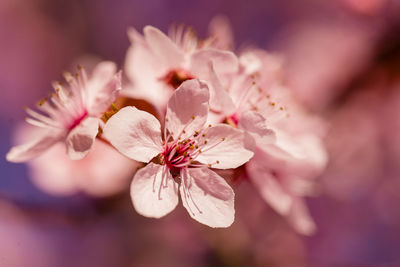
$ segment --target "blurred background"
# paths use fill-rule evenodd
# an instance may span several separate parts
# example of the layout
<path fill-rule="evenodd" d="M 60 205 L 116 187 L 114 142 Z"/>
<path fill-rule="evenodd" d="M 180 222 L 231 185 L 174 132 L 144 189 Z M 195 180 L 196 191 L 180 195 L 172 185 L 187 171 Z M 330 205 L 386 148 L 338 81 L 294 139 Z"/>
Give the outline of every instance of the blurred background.
<path fill-rule="evenodd" d="M 396 0 L 283 0 L 255 0 L 251 1 L 207 0 L 192 2 L 181 0 L 120 0 L 116 1 L 96 0 L 29 0 L 0 0 L 0 89 L 1 95 L 0 116 L 0 263 L 0 267 L 135 266 L 333 266 L 400 266 L 400 11 L 400 2 Z M 148 219 L 138 215 L 131 206 L 128 189 L 107 197 L 94 197 L 82 190 L 72 194 L 52 194 L 41 191 L 32 181 L 26 165 L 5 162 L 5 155 L 15 140 L 14 132 L 25 116 L 23 106 L 31 106 L 48 93 L 53 80 L 60 80 L 62 71 L 72 69 L 78 62 L 102 59 L 115 61 L 121 68 L 129 43 L 126 32 L 130 25 L 140 30 L 149 23 L 165 31 L 174 22 L 192 25 L 200 37 L 206 37 L 208 24 L 213 17 L 220 14 L 226 15 L 231 22 L 237 50 L 250 44 L 281 54 L 284 59 L 285 82 L 305 105 L 328 121 L 329 129 L 325 142 L 331 159 L 325 172 L 318 180 L 319 196 L 306 200 L 319 231 L 309 238 L 296 234 L 287 223 L 267 206 L 252 186 L 244 182 L 236 188 L 236 221 L 230 228 L 221 230 L 212 229 L 191 220 L 182 206 L 161 220 Z M 128 185 L 131 177 L 127 176 L 122 185 Z"/>

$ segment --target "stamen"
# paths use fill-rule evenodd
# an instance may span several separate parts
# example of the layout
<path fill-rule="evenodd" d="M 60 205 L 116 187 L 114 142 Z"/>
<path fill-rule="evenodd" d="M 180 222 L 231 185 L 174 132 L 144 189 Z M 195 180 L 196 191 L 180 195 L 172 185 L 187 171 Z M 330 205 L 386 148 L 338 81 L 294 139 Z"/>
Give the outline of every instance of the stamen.
<path fill-rule="evenodd" d="M 158 195 L 158 199 L 161 200 L 162 200 L 161 193 L 162 187 L 163 189 L 164 180 L 168 179 L 167 178 L 167 173 L 164 171 L 165 167 L 162 172 L 160 186 L 159 185 Z"/>
<path fill-rule="evenodd" d="M 34 126 L 40 127 L 43 128 L 49 128 L 52 126 L 49 126 L 49 125 L 39 121 L 33 119 L 28 117 L 27 118 L 26 116 L 25 121 L 28 123 Z"/>

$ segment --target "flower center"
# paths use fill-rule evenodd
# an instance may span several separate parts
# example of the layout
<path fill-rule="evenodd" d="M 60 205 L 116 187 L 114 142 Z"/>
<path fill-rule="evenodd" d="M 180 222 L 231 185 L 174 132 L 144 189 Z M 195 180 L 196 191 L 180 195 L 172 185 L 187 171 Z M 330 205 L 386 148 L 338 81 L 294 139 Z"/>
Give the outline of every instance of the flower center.
<path fill-rule="evenodd" d="M 81 115 L 76 118 L 71 123 L 68 127 L 68 129 L 69 131 L 73 129 L 78 125 L 87 117 L 88 113 L 89 112 L 85 109 L 83 113 L 81 114 L 83 115 Z"/>
<path fill-rule="evenodd" d="M 227 117 L 223 120 L 223 124 L 224 123 L 228 124 L 235 128 L 237 128 L 239 122 L 239 118 L 238 118 L 237 114 L 232 114 L 234 115 L 231 115 Z"/>
<path fill-rule="evenodd" d="M 194 151 L 198 148 L 194 141 L 188 139 L 178 142 L 173 142 L 166 145 L 163 154 L 162 152 L 163 161 L 171 171 L 172 174 L 179 171 L 183 168 L 188 166 L 193 158 L 192 155 Z"/>
<path fill-rule="evenodd" d="M 194 79 L 195 77 L 188 72 L 182 69 L 175 69 L 170 71 L 163 77 L 159 79 L 165 82 L 165 83 L 169 85 L 175 89 L 177 89 L 183 82 L 187 80 Z"/>

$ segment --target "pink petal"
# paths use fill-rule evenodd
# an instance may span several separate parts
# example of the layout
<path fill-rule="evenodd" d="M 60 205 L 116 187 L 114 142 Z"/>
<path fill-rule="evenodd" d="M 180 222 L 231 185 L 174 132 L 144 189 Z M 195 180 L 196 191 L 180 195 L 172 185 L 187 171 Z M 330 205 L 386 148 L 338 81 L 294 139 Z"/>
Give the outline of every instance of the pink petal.
<path fill-rule="evenodd" d="M 305 235 L 313 235 L 316 231 L 317 229 L 315 224 L 311 216 L 310 215 L 307 207 L 303 200 L 299 199 L 296 199 L 293 204 L 288 219 L 290 223 L 295 229 L 298 233 Z"/>
<path fill-rule="evenodd" d="M 66 195 L 71 195 L 77 193 L 79 189 L 75 181 L 76 175 L 71 175 L 74 171 L 80 174 L 83 170 L 77 170 L 76 166 L 72 165 L 85 161 L 87 157 L 79 161 L 71 161 L 65 151 L 65 145 L 60 142 L 51 147 L 47 153 L 29 162 L 30 177 L 33 183 L 41 190 L 49 194 L 61 196 Z"/>
<path fill-rule="evenodd" d="M 127 34 L 129 39 L 131 43 L 139 43 L 143 45 L 147 44 L 146 43 L 146 40 L 145 40 L 143 35 L 138 32 L 135 28 L 131 27 L 129 27 L 127 31 Z"/>
<path fill-rule="evenodd" d="M 222 112 L 226 115 L 231 115 L 235 110 L 235 106 L 231 98 L 228 93 L 223 87 L 215 71 L 214 64 L 211 60 L 208 63 L 209 68 L 208 71 L 208 75 L 205 79 L 210 86 L 210 108 L 214 111 L 218 112 Z"/>
<path fill-rule="evenodd" d="M 172 134 L 175 140 L 181 134 L 182 139 L 186 136 L 193 135 L 195 131 L 200 131 L 203 127 L 207 119 L 208 109 L 209 91 L 206 84 L 196 79 L 192 79 L 184 82 L 174 93 L 168 102 L 166 116 L 166 127 Z"/>
<path fill-rule="evenodd" d="M 234 40 L 233 33 L 230 22 L 228 17 L 221 15 L 219 15 L 214 17 L 211 21 L 209 25 L 209 30 L 211 37 L 217 38 L 216 39 L 216 45 L 213 45 L 214 47 L 217 46 L 217 48 L 231 50 L 233 49 Z"/>
<path fill-rule="evenodd" d="M 275 142 L 276 138 L 275 134 L 272 130 L 268 128 L 266 119 L 260 114 L 256 112 L 251 111 L 247 111 L 242 113 L 240 117 L 239 123 L 239 127 L 243 129 L 251 135 L 255 140 L 257 145 L 262 147 L 263 146 L 271 144 Z"/>
<path fill-rule="evenodd" d="M 6 159 L 11 162 L 24 162 L 32 159 L 40 155 L 52 146 L 57 142 L 62 140 L 64 133 L 62 132 L 40 132 L 34 140 L 22 145 L 12 147 L 6 156 Z"/>
<path fill-rule="evenodd" d="M 82 192 L 92 196 L 102 197 L 113 195 L 124 190 L 129 186 L 136 169 L 140 164 L 124 156 L 107 143 L 96 139 L 93 145 L 91 152 L 84 158 L 78 161 L 69 159 L 65 152 L 65 145 L 59 142 L 50 148 L 48 152 L 28 163 L 30 175 L 34 184 L 42 190 L 47 193 L 55 195 L 70 195 Z"/>
<path fill-rule="evenodd" d="M 103 132 L 104 137 L 119 151 L 126 156 L 132 159 L 142 162 L 148 162 L 153 158 L 160 153 L 162 149 L 161 144 L 161 140 L 160 123 L 154 116 L 146 112 L 139 110 L 134 107 L 129 106 L 122 109 L 110 118 L 104 127 Z"/>
<path fill-rule="evenodd" d="M 200 155 L 195 159 L 202 163 L 211 165 L 214 168 L 222 169 L 235 168 L 245 163 L 253 156 L 253 152 L 245 148 L 245 140 L 243 132 L 228 125 L 220 124 L 213 127 L 207 128 L 204 132 L 205 136 L 203 140 L 200 141 L 204 144 L 200 147 L 202 151 Z"/>
<path fill-rule="evenodd" d="M 98 118 L 89 117 L 84 119 L 80 124 L 70 131 L 66 139 L 67 153 L 71 160 L 79 160 L 85 157 L 90 150 L 93 144 L 95 139 L 98 132 L 99 122 Z"/>
<path fill-rule="evenodd" d="M 232 52 L 219 50 L 215 49 L 202 49 L 193 53 L 191 57 L 190 66 L 191 71 L 192 70 L 193 74 L 202 79 L 203 79 L 203 76 L 206 76 L 208 72 L 208 65 L 210 60 L 213 62 L 215 71 L 218 76 L 225 74 L 237 72 L 239 67 L 239 62 L 237 57 Z"/>
<path fill-rule="evenodd" d="M 271 160 L 279 166 L 285 166 L 285 173 L 306 177 L 314 177 L 320 174 L 325 167 L 327 163 L 328 158 L 322 142 L 318 137 L 312 134 L 303 134 L 291 135 L 282 131 L 275 130 L 277 138 L 276 143 L 265 147 L 263 149 L 265 153 L 269 154 Z"/>
<path fill-rule="evenodd" d="M 148 217 L 159 218 L 164 216 L 172 211 L 178 203 L 178 186 L 169 172 L 165 165 L 158 165 L 150 162 L 147 166 L 139 170 L 135 175 L 131 185 L 131 196 L 133 204 L 137 212 L 142 215 Z"/>
<path fill-rule="evenodd" d="M 289 213 L 291 206 L 293 202 L 292 197 L 289 193 L 285 191 L 283 187 L 280 183 L 277 178 L 272 175 L 272 171 L 264 162 L 269 159 L 264 159 L 263 153 L 257 153 L 256 151 L 254 158 L 246 164 L 246 170 L 248 175 L 250 179 L 254 184 L 255 188 L 258 190 L 262 197 L 274 210 L 283 215 L 287 215 Z"/>
<path fill-rule="evenodd" d="M 184 60 L 184 54 L 172 40 L 158 29 L 154 27 L 150 26 L 146 26 L 143 31 L 146 40 L 148 44 L 156 55 L 161 59 L 163 63 L 171 68 L 176 68 L 180 66 Z"/>
<path fill-rule="evenodd" d="M 180 192 L 183 205 L 188 211 L 191 217 L 199 222 L 212 227 L 228 227 L 233 223 L 235 211 L 234 208 L 234 193 L 231 187 L 227 184 L 225 180 L 214 172 L 207 168 L 194 168 L 192 169 L 185 169 L 181 172 L 182 180 L 180 188 Z"/>
<path fill-rule="evenodd" d="M 161 64 L 158 56 L 154 54 L 142 35 L 138 33 L 134 28 L 129 28 L 128 33 L 132 43 L 127 52 L 124 71 L 126 75 L 133 84 L 133 88 L 123 87 L 125 88 L 121 93 L 128 95 L 134 98 L 143 99 L 149 102 L 164 113 L 166 105 L 173 91 L 168 87 L 170 86 L 160 82 L 159 78 L 164 76 L 169 70 L 168 66 Z"/>
<path fill-rule="evenodd" d="M 87 82 L 87 104 L 90 115 L 95 116 L 101 116 L 110 106 L 112 102 L 114 102 L 118 94 L 118 91 L 121 90 L 121 72 L 116 74 L 116 67 L 115 63 L 109 61 L 105 61 L 98 64 L 95 68 L 90 78 Z"/>

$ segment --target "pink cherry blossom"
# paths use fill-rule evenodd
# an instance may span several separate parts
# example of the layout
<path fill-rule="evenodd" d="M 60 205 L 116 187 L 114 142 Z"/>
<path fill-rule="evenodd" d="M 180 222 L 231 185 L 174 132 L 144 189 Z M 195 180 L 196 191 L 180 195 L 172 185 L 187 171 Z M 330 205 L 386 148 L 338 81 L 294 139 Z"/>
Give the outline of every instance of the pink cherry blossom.
<path fill-rule="evenodd" d="M 70 195 L 78 193 L 84 193 L 88 195 L 99 197 L 109 196 L 122 191 L 127 187 L 132 176 L 139 165 L 139 163 L 127 158 L 114 149 L 108 144 L 97 138 L 93 145 L 91 153 L 81 160 L 71 160 L 65 152 L 65 146 L 62 142 L 58 142 L 41 155 L 27 162 L 28 172 L 33 183 L 44 192 L 54 195 Z M 24 124 L 17 128 L 15 135 L 15 139 L 22 142 L 36 137 L 41 134 L 40 128 Z M 113 162 L 112 166 L 108 162 Z"/>
<path fill-rule="evenodd" d="M 146 26 L 143 31 L 145 35 L 142 35 L 132 28 L 129 29 L 128 34 L 132 44 L 127 53 L 125 64 L 125 72 L 127 76 L 132 82 L 133 86 L 132 90 L 127 90 L 125 93 L 133 97 L 143 99 L 150 102 L 162 112 L 163 112 L 170 96 L 173 92 L 183 81 L 195 78 L 203 79 L 207 82 L 210 78 L 209 66 L 212 61 L 216 75 L 222 75 L 236 72 L 238 68 L 238 61 L 236 57 L 232 52 L 219 49 L 212 47 L 212 42 L 200 42 L 191 29 L 185 30 L 183 26 L 179 27 L 172 27 L 168 36 L 152 26 Z M 211 96 L 211 100 L 210 104 L 213 109 L 214 90 L 212 85 L 208 84 Z"/>
<path fill-rule="evenodd" d="M 26 120 L 28 123 L 41 128 L 41 134 L 34 139 L 22 145 L 13 147 L 7 154 L 7 160 L 14 162 L 21 162 L 29 160 L 41 154 L 59 141 L 65 142 L 68 156 L 74 160 L 82 159 L 88 153 L 92 146 L 99 129 L 102 125 L 101 117 L 115 99 L 120 89 L 120 73 L 116 73 L 116 67 L 114 63 L 110 62 L 101 62 L 94 70 L 89 79 L 83 67 L 78 67 L 78 73 L 74 76 L 69 73 L 65 73 L 64 76 L 69 85 L 65 86 L 60 83 L 52 83 L 55 91 L 49 98 L 43 99 L 37 106 L 38 112 L 28 108 L 26 110 L 29 116 Z"/>
<path fill-rule="evenodd" d="M 172 95 L 168 103 L 163 134 L 161 132 L 161 126 L 158 120 L 150 114 L 132 107 L 126 107 L 110 118 L 104 128 L 104 135 L 120 152 L 128 157 L 141 162 L 151 162 L 145 167 L 137 172 L 131 184 L 131 195 L 134 206 L 138 213 L 148 217 L 160 218 L 172 211 L 178 203 L 178 186 L 183 204 L 193 219 L 212 227 L 229 227 L 234 221 L 234 192 L 224 179 L 208 168 L 226 169 L 235 168 L 245 163 L 252 157 L 253 153 L 244 147 L 244 136 L 241 131 L 225 124 L 218 124 L 214 126 L 206 124 L 208 112 L 209 91 L 206 84 L 195 79 L 184 82 Z"/>
<path fill-rule="evenodd" d="M 224 103 L 225 108 L 223 112 L 214 114 L 213 119 L 219 121 L 223 120 L 228 123 L 244 130 L 254 139 L 253 148 L 256 156 L 245 165 L 247 174 L 252 182 L 260 192 L 264 200 L 279 213 L 287 217 L 297 231 L 304 234 L 310 234 L 315 231 L 315 226 L 303 201 L 302 196 L 313 194 L 312 182 L 323 170 L 327 161 L 326 152 L 321 139 L 324 127 L 318 118 L 310 115 L 302 109 L 289 92 L 287 88 L 283 87 L 279 78 L 280 74 L 281 62 L 279 58 L 260 50 L 250 50 L 241 54 L 239 58 L 240 64 L 240 71 L 233 77 L 229 87 L 225 88 L 218 84 L 218 77 L 213 82 L 220 102 Z"/>

